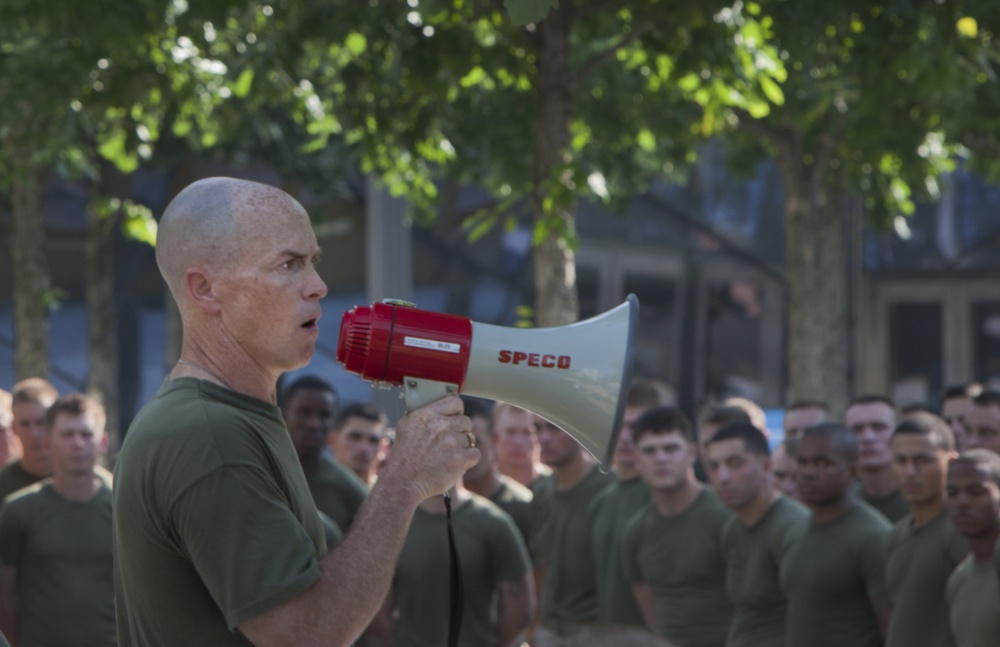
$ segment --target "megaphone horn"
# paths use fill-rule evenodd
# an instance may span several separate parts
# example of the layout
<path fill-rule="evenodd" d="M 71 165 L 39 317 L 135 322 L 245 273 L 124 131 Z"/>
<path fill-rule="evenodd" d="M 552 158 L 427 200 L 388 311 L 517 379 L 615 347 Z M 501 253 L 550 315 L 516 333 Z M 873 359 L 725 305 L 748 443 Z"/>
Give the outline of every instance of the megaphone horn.
<path fill-rule="evenodd" d="M 463 393 L 507 402 L 536 413 L 569 433 L 606 467 L 610 466 L 620 430 L 633 363 L 635 329 L 638 316 L 638 298 L 630 294 L 625 302 L 614 309 L 587 320 L 565 326 L 529 329 L 504 327 L 474 322 L 469 318 L 421 310 L 408 303 L 392 300 L 352 308 L 343 314 L 336 358 L 346 369 L 379 386 L 402 386 L 408 411 L 450 394 Z"/>

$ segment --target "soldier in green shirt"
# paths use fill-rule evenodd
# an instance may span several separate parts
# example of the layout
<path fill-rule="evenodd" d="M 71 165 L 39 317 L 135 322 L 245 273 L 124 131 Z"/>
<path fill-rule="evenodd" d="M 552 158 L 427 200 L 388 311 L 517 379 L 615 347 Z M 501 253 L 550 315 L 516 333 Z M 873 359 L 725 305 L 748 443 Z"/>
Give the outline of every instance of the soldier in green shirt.
<path fill-rule="evenodd" d="M 540 449 L 535 421 L 536 417 L 530 412 L 509 403 L 497 401 L 492 409 L 493 421 L 492 427 L 497 455 L 498 467 L 500 472 L 533 491 L 540 478 L 551 474 L 551 469 L 540 461 Z"/>
<path fill-rule="evenodd" d="M 464 582 L 464 609 L 458 643 L 459 647 L 520 647 L 519 637 L 527 627 L 534 612 L 534 592 L 527 550 L 520 535 L 509 516 L 489 501 L 469 492 L 460 483 L 450 490 L 454 536 Z M 377 622 L 372 624 L 382 633 L 374 643 L 396 647 L 441 647 L 447 643 L 449 624 L 450 582 L 446 574 L 449 562 L 448 542 L 445 538 L 445 505 L 442 497 L 436 496 L 423 501 L 418 508 L 396 565 L 392 587 Z"/>
<path fill-rule="evenodd" d="M 855 435 L 842 424 L 824 423 L 807 429 L 797 447 L 799 494 L 812 513 L 801 535 L 788 552 L 781 566 L 781 585 L 788 599 L 787 644 L 791 647 L 881 647 L 889 615 L 889 600 L 884 585 L 884 543 L 891 526 L 881 514 L 856 498 L 853 484 L 858 451 Z"/>
<path fill-rule="evenodd" d="M 98 458 L 105 453 L 109 441 L 104 432 L 105 415 L 100 403 L 82 394 L 69 394 L 53 403 L 46 414 L 47 443 L 54 475 L 9 497 L 0 515 L 0 626 L 20 647 L 48 645 L 73 645 L 116 646 L 116 632 L 113 585 L 111 490 L 95 469 Z"/>
<path fill-rule="evenodd" d="M 529 543 L 530 533 L 531 503 L 534 494 L 526 487 L 500 472 L 498 465 L 495 438 L 492 429 L 492 415 L 483 399 L 462 395 L 466 415 L 472 420 L 472 431 L 476 438 L 481 455 L 480 461 L 466 472 L 463 478 L 464 486 L 471 492 L 488 499 L 499 507 L 513 519 L 526 545 Z"/>
<path fill-rule="evenodd" d="M 736 608 L 726 647 L 785 647 L 787 601 L 779 581 L 780 564 L 803 528 L 809 514 L 807 509 L 796 501 L 780 494 L 772 485 L 772 466 L 768 441 L 762 431 L 752 425 L 738 423 L 722 427 L 708 443 L 706 465 L 710 482 L 723 504 L 736 514 L 723 528 L 722 541 L 726 562 L 726 592 Z"/>
<path fill-rule="evenodd" d="M 155 260 L 179 308 L 183 332 L 180 358 L 155 398 L 140 411 L 127 434 L 117 463 L 114 496 L 115 601 L 119 644 L 124 646 L 351 645 L 374 616 L 388 591 L 395 563 L 417 505 L 426 498 L 446 491 L 479 457 L 459 397 L 448 397 L 407 414 L 395 428 L 399 458 L 388 463 L 341 544 L 328 553 L 316 508 L 276 401 L 279 375 L 306 366 L 314 351 L 326 286 L 314 266 L 321 253 L 306 210 L 293 198 L 275 187 L 233 178 L 206 178 L 183 189 L 167 207 L 159 223 Z"/>
<path fill-rule="evenodd" d="M 659 407 L 646 412 L 635 423 L 634 434 L 641 477 L 650 490 L 651 502 L 631 519 L 627 525 L 622 556 L 639 606 L 649 628 L 681 647 L 722 647 L 726 641 L 734 608 L 725 591 L 725 564 L 721 538 L 721 530 L 733 515 L 721 505 L 715 494 L 696 479 L 693 468 L 697 452 L 697 442 L 690 422 L 680 410 L 670 407 Z"/>
<path fill-rule="evenodd" d="M 386 451 L 389 441 L 387 434 L 387 415 L 373 403 L 365 402 L 352 402 L 341 408 L 335 416 L 327 441 L 338 462 L 350 470 L 366 488 L 370 488 L 378 478 L 379 457 Z"/>
<path fill-rule="evenodd" d="M 910 505 L 911 513 L 895 524 L 886 542 L 886 585 L 891 597 L 892 611 L 885 647 L 906 647 L 917 645 L 948 647 L 954 645 L 945 598 L 945 585 L 950 574 L 969 552 L 968 544 L 950 521 L 945 508 L 946 480 L 949 461 L 955 457 L 952 433 L 945 421 L 932 414 L 918 413 L 906 418 L 895 427 L 892 439 L 894 466 L 901 484 L 901 493 Z"/>
<path fill-rule="evenodd" d="M 636 603 L 621 555 L 626 524 L 632 516 L 649 503 L 649 489 L 638 474 L 632 428 L 636 420 L 649 409 L 663 405 L 661 393 L 652 381 L 644 378 L 633 378 L 630 384 L 619 438 L 613 459 L 616 481 L 603 490 L 590 505 L 592 545 L 593 557 L 596 568 L 598 604 L 598 625 L 645 627 L 645 621 Z"/>
<path fill-rule="evenodd" d="M 355 475 L 325 452 L 326 438 L 333 421 L 337 400 L 334 387 L 321 378 L 306 375 L 297 379 L 284 389 L 281 399 L 281 411 L 317 508 L 334 522 L 342 531 L 347 532 L 369 491 Z"/>
<path fill-rule="evenodd" d="M 535 635 L 535 647 L 548 647 L 565 638 L 592 626 L 597 616 L 596 578 L 590 543 L 590 518 L 587 513 L 591 500 L 615 478 L 601 472 L 594 457 L 566 432 L 539 417 L 535 422 L 540 448 L 540 459 L 552 469 L 552 475 L 541 478 L 533 489 L 531 553 L 536 572 L 536 581 L 540 583 L 539 625 Z"/>
<path fill-rule="evenodd" d="M 909 512 L 908 506 L 899 490 L 899 483 L 892 465 L 891 435 L 898 418 L 898 410 L 894 402 L 887 397 L 879 395 L 864 395 L 852 400 L 845 411 L 844 418 L 845 425 L 855 434 L 858 449 L 857 473 L 859 498 L 883 514 L 891 523 L 895 523 Z"/>
<path fill-rule="evenodd" d="M 1000 636 L 1000 585 L 994 563 L 994 555 L 1000 531 L 1000 456 L 989 450 L 973 449 L 962 453 L 949 466 L 947 478 L 947 506 L 952 522 L 968 541 L 971 553 L 948 579 L 946 592 L 952 631 L 958 647 L 995 647 Z"/>
<path fill-rule="evenodd" d="M 969 382 L 946 387 L 941 396 L 940 415 L 951 428 L 954 438 L 956 451 L 961 452 L 966 449 L 966 432 L 964 422 L 964 416 L 972 405 L 972 399 L 982 391 L 982 385 L 977 382 Z"/>
<path fill-rule="evenodd" d="M 47 443 L 47 431 L 45 423 L 45 414 L 47 409 L 58 397 L 58 392 L 52 384 L 41 378 L 27 378 L 14 385 L 11 403 L 12 427 L 20 442 L 22 450 L 21 458 L 10 463 L 0 469 L 0 501 L 16 491 L 33 484 L 51 475 L 51 460 Z"/>

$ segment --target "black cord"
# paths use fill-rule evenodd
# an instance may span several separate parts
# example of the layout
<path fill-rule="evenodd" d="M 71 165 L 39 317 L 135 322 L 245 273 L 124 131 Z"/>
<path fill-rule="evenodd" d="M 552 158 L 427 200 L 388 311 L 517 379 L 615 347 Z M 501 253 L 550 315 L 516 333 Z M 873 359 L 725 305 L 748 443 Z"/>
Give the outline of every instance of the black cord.
<path fill-rule="evenodd" d="M 449 624 L 448 647 L 457 647 L 460 628 L 462 623 L 464 607 L 464 592 L 460 561 L 456 547 L 451 515 L 451 496 L 445 492 L 443 496 L 445 502 L 450 558 L 450 609 Z"/>

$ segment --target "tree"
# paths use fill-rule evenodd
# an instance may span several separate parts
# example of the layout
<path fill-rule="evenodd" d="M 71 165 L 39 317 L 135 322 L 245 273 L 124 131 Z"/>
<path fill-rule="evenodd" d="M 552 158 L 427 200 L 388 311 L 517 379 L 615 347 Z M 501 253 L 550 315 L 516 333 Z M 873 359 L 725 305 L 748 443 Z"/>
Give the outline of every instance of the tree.
<path fill-rule="evenodd" d="M 89 310 L 90 364 L 87 389 L 103 403 L 108 413 L 108 428 L 113 437 L 117 434 L 117 351 L 108 226 L 121 222 L 126 234 L 150 242 L 155 231 L 150 213 L 128 203 L 126 195 L 109 195 L 111 165 L 100 160 L 113 160 L 126 172 L 134 170 L 140 157 L 149 158 L 159 127 L 157 107 L 164 68 L 149 55 L 160 44 L 155 35 L 168 29 L 158 2 L 133 3 L 126 7 L 108 0 L 80 5 L 67 2 L 43 5 L 15 1 L 0 5 L 0 124 L 4 155 L 0 167 L 0 186 L 10 186 L 12 199 L 17 357 L 17 376 L 48 375 L 48 308 L 52 306 L 57 292 L 49 287 L 40 199 L 49 173 L 89 182 L 95 188 L 88 213 L 86 290 Z"/>
<path fill-rule="evenodd" d="M 613 5 L 600 1 L 561 0 L 543 20 L 520 27 L 513 26 L 497 2 L 452 0 L 388 1 L 329 9 L 336 22 L 313 14 L 293 29 L 302 44 L 302 62 L 289 76 L 307 79 L 322 103 L 306 119 L 320 146 L 338 136 L 352 146 L 366 172 L 377 172 L 393 193 L 406 195 L 415 206 L 417 220 L 430 218 L 437 193 L 435 179 L 449 177 L 487 187 L 498 199 L 493 208 L 472 222 L 477 233 L 499 218 L 511 225 L 522 205 L 530 211 L 534 225 L 536 322 L 541 325 L 565 324 L 577 317 L 574 256 L 576 200 L 586 196 L 610 202 L 613 196 L 631 196 L 667 166 L 679 167 L 690 161 L 701 115 L 668 81 L 676 76 L 729 59 L 724 53 L 741 46 L 729 26 L 712 19 L 715 3 L 627 2 Z M 738 87 L 744 105 L 768 110 L 753 66 Z M 771 55 L 772 65 L 762 68 L 760 75 L 780 73 L 781 64 Z M 752 52 L 763 60 L 770 58 L 767 49 L 755 46 Z M 643 92 L 654 83 L 656 92 Z"/>
<path fill-rule="evenodd" d="M 840 411 L 849 397 L 848 373 L 847 268 L 844 196 L 864 195 L 867 222 L 880 227 L 913 211 L 913 201 L 919 197 L 936 197 L 935 177 L 954 168 L 955 147 L 946 140 L 942 125 L 970 107 L 964 97 L 971 96 L 984 46 L 957 28 L 972 3 L 841 3 L 809 6 L 777 0 L 746 4 L 749 15 L 759 16 L 769 42 L 779 49 L 790 75 L 768 94 L 773 103 L 768 114 L 755 114 L 704 95 L 692 96 L 712 119 L 711 132 L 736 131 L 730 141 L 745 161 L 773 155 L 782 176 L 785 193 L 786 274 L 788 289 L 788 368 L 793 399 L 824 398 Z"/>
<path fill-rule="evenodd" d="M 306 165 L 300 150 L 309 135 L 294 117 L 307 110 L 309 94 L 282 75 L 283 62 L 298 51 L 294 38 L 256 39 L 256 33 L 273 12 L 267 5 L 235 6 L 225 0 L 199 3 L 193 8 L 184 3 L 141 0 L 125 6 L 113 0 L 101 0 L 83 5 L 66 1 L 41 5 L 17 1 L 0 5 L 0 137 L 5 153 L 0 164 L 0 188 L 10 186 L 14 205 L 18 358 L 18 376 L 48 374 L 47 319 L 54 292 L 48 284 L 40 201 L 46 175 L 52 172 L 89 185 L 91 194 L 87 214 L 85 290 L 88 304 L 89 352 L 88 389 L 107 407 L 109 433 L 117 433 L 118 340 L 112 239 L 121 231 L 129 239 L 155 243 L 155 222 L 150 211 L 132 203 L 130 174 L 141 164 L 169 164 L 212 149 L 232 160 L 258 155 L 281 170 L 291 169 L 316 187 L 344 163 L 335 145 L 310 155 Z"/>

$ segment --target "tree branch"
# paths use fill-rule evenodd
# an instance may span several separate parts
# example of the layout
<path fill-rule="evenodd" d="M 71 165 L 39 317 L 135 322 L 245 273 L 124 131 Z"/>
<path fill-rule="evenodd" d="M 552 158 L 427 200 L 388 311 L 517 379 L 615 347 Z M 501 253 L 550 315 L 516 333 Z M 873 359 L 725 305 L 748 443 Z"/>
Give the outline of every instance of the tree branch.
<path fill-rule="evenodd" d="M 648 27 L 644 25 L 638 28 L 634 28 L 626 35 L 621 38 L 618 42 L 602 51 L 597 53 L 587 60 L 574 75 L 572 82 L 572 87 L 576 88 L 585 80 L 604 64 L 616 55 L 618 51 L 629 45 L 640 37 L 647 31 Z"/>

